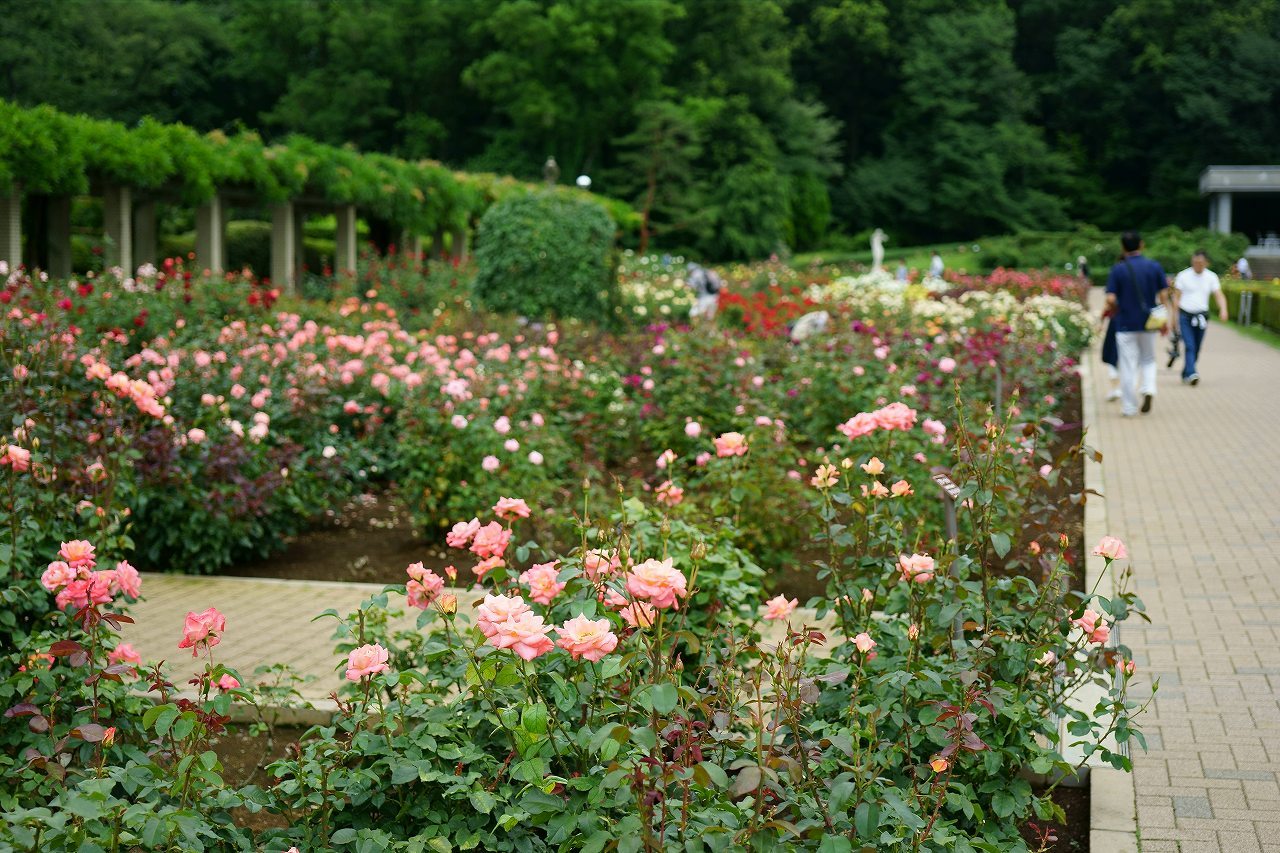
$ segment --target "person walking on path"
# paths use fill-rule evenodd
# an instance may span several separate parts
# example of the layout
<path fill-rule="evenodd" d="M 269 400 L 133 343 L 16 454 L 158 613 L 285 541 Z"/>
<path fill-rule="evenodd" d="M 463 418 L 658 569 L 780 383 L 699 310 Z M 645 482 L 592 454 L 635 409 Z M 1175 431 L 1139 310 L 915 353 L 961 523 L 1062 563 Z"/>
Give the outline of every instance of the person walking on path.
<path fill-rule="evenodd" d="M 709 321 L 714 320 L 718 308 L 719 294 L 723 287 L 723 282 L 715 272 L 707 269 L 696 263 L 690 262 L 688 266 L 687 285 L 693 289 L 696 297 L 695 304 L 690 308 L 690 321 L 700 318 Z"/>
<path fill-rule="evenodd" d="M 1106 367 L 1111 386 L 1106 398 L 1107 403 L 1121 398 L 1120 383 L 1119 358 L 1114 306 L 1108 306 L 1103 313 L 1103 320 L 1106 324 L 1101 353 L 1101 360 Z"/>
<path fill-rule="evenodd" d="M 929 269 L 929 276 L 936 278 L 942 278 L 945 271 L 945 265 L 941 256 L 937 250 L 931 251 L 931 257 Z"/>
<path fill-rule="evenodd" d="M 1137 231 L 1125 231 L 1121 237 L 1123 258 L 1110 269 L 1106 289 L 1106 304 L 1114 311 L 1121 389 L 1122 415 L 1129 418 L 1139 413 L 1138 393 L 1142 398 L 1140 411 L 1145 414 L 1151 410 L 1156 390 L 1157 368 L 1155 350 L 1156 331 L 1166 334 L 1169 329 L 1168 285 L 1161 264 L 1142 255 L 1145 244 Z"/>
<path fill-rule="evenodd" d="M 1225 323 L 1228 318 L 1228 305 L 1217 275 L 1207 268 L 1208 258 L 1204 250 L 1198 250 L 1192 255 L 1191 266 L 1178 273 L 1174 282 L 1174 302 L 1185 350 L 1182 382 L 1194 386 L 1201 380 L 1196 369 L 1208 323 L 1210 293 L 1215 297 L 1220 320 Z"/>

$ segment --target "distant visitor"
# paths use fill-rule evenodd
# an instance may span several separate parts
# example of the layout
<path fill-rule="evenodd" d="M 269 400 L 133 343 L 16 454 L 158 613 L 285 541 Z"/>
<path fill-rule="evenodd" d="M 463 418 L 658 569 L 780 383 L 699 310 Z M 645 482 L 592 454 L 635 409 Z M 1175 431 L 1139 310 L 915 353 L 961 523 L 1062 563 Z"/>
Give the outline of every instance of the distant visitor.
<path fill-rule="evenodd" d="M 724 285 L 722 279 L 712 270 L 707 269 L 696 263 L 689 262 L 687 284 L 694 291 L 696 298 L 695 304 L 690 308 L 690 320 L 701 318 L 709 320 L 714 319 L 718 308 L 719 294 Z"/>

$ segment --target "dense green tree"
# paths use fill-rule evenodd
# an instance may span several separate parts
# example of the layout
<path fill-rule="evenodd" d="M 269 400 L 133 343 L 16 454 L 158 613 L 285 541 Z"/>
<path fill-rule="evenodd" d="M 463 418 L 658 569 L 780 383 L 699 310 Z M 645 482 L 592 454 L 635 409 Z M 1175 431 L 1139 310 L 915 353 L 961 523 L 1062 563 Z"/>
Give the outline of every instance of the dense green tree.
<path fill-rule="evenodd" d="M 0 0 L 0 97 L 133 122 L 147 115 L 204 129 L 252 127 L 271 137 L 298 131 L 328 142 L 537 179 L 547 154 L 556 156 L 567 179 L 588 171 L 600 192 L 627 198 L 647 213 L 646 230 L 657 246 L 721 258 L 821 246 L 833 233 L 858 234 L 880 225 L 899 239 L 964 237 L 984 232 L 1047 228 L 1075 219 L 1107 226 L 1201 223 L 1204 205 L 1195 188 L 1198 171 L 1212 163 L 1268 163 L 1280 160 L 1280 0 L 799 0 Z"/>

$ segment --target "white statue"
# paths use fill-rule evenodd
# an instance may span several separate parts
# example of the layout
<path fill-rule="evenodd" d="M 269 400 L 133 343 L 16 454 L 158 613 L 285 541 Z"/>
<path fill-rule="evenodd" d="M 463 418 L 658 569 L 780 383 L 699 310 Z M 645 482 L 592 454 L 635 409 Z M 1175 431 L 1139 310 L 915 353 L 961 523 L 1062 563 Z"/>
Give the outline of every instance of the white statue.
<path fill-rule="evenodd" d="M 792 326 L 790 332 L 791 341 L 798 343 L 825 332 L 829 322 L 829 314 L 825 311 L 818 311 L 808 313 L 800 317 Z"/>
<path fill-rule="evenodd" d="M 879 272 L 882 268 L 885 254 L 884 250 L 884 246 L 887 236 L 882 229 L 878 228 L 871 234 L 872 266 L 872 272 Z"/>

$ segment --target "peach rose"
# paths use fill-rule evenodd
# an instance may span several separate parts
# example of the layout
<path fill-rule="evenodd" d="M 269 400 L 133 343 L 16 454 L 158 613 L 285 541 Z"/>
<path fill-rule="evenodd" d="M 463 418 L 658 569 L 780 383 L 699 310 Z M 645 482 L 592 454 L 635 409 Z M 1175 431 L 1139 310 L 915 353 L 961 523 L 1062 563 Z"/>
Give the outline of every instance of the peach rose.
<path fill-rule="evenodd" d="M 499 522 L 491 522 L 476 531 L 470 547 L 471 551 L 481 558 L 494 557 L 500 557 L 504 554 L 512 535 L 510 530 L 503 528 Z"/>
<path fill-rule="evenodd" d="M 520 582 L 526 584 L 530 590 L 530 598 L 534 601 L 544 605 L 550 605 L 552 600 L 565 588 L 566 584 L 558 581 L 557 561 L 544 564 L 536 564 L 529 569 L 521 573 L 519 577 Z"/>
<path fill-rule="evenodd" d="M 739 432 L 728 432 L 717 437 L 713 440 L 717 457 L 744 456 L 748 451 L 747 439 Z"/>
<path fill-rule="evenodd" d="M 515 616 L 494 624 L 494 632 L 488 639 L 490 644 L 500 649 L 508 648 L 524 660 L 529 661 L 553 649 L 555 644 L 545 635 L 553 629 L 545 624 L 541 615 L 526 610 Z"/>
<path fill-rule="evenodd" d="M 30 461 L 31 455 L 30 451 L 24 448 L 11 444 L 6 447 L 0 455 L 0 467 L 7 465 L 11 465 L 14 471 L 18 473 L 26 472 L 30 467 Z"/>
<path fill-rule="evenodd" d="M 496 631 L 497 624 L 529 611 L 528 604 L 519 596 L 493 595 L 487 595 L 477 609 L 476 625 L 486 637 L 492 637 Z"/>
<path fill-rule="evenodd" d="M 390 669 L 388 663 L 389 653 L 387 649 L 376 643 L 361 646 L 351 651 L 348 657 L 348 663 L 345 674 L 346 678 L 351 681 L 359 681 L 364 678 Z"/>
<path fill-rule="evenodd" d="M 131 598 L 136 599 L 140 597 L 141 589 L 141 577 L 136 568 L 126 561 L 120 561 L 114 570 L 113 579 L 116 589 Z"/>
<path fill-rule="evenodd" d="M 119 643 L 115 648 L 108 652 L 108 659 L 109 663 L 114 664 L 126 663 L 136 665 L 140 665 L 142 661 L 141 657 L 130 643 Z"/>
<path fill-rule="evenodd" d="M 914 492 L 910 484 L 904 480 L 899 480 L 892 485 L 891 492 L 893 496 L 898 497 L 913 495 Z"/>
<path fill-rule="evenodd" d="M 894 402 L 876 411 L 873 415 L 879 428 L 886 430 L 900 430 L 905 431 L 910 429 L 916 424 L 917 412 L 900 402 Z"/>
<path fill-rule="evenodd" d="M 780 620 L 789 617 L 798 605 L 798 599 L 794 599 L 788 600 L 785 596 L 780 594 L 771 599 L 766 602 L 766 610 L 762 618 L 769 620 Z"/>
<path fill-rule="evenodd" d="M 672 559 L 661 560 L 650 559 L 634 567 L 627 576 L 626 587 L 628 592 L 637 597 L 648 601 L 658 608 L 678 607 L 679 598 L 687 596 L 687 581 L 683 573 L 674 567 Z"/>
<path fill-rule="evenodd" d="M 874 456 L 868 462 L 860 465 L 861 469 L 866 473 L 872 476 L 879 476 L 885 469 L 883 462 Z"/>
<path fill-rule="evenodd" d="M 589 550 L 584 553 L 582 559 L 583 570 L 589 579 L 597 580 L 604 576 L 612 575 L 620 568 L 621 564 L 616 548 L 608 550 Z"/>
<path fill-rule="evenodd" d="M 851 440 L 871 433 L 877 428 L 878 422 L 873 414 L 863 412 L 854 416 L 844 423 L 837 426 L 837 430 Z"/>
<path fill-rule="evenodd" d="M 611 626 L 607 619 L 591 620 L 581 613 L 578 617 L 569 620 L 555 629 L 559 637 L 557 645 L 569 652 L 573 659 L 585 658 L 596 663 L 617 647 L 618 637 L 610 630 Z"/>
<path fill-rule="evenodd" d="M 427 608 L 444 589 L 444 579 L 431 570 L 427 570 L 421 562 L 408 566 L 406 571 L 410 579 L 406 585 L 407 602 L 410 606 L 421 609 Z"/>
<path fill-rule="evenodd" d="M 1091 553 L 1097 556 L 1101 556 L 1109 561 L 1127 558 L 1127 550 L 1124 544 L 1119 538 L 1107 535 L 1102 537 Z"/>
<path fill-rule="evenodd" d="M 656 491 L 656 502 L 669 506 L 675 506 L 682 502 L 685 490 L 668 480 L 659 485 Z"/>
<path fill-rule="evenodd" d="M 657 608 L 645 601 L 636 601 L 628 602 L 623 598 L 622 608 L 619 612 L 622 618 L 633 628 L 647 628 L 653 624 L 657 616 Z"/>
<path fill-rule="evenodd" d="M 865 653 L 869 652 L 877 646 L 876 642 L 870 637 L 868 633 L 863 632 L 855 636 L 854 643 L 859 652 Z"/>
<path fill-rule="evenodd" d="M 178 648 L 192 648 L 194 658 L 197 654 L 201 645 L 210 648 L 219 644 L 220 640 L 219 634 L 225 630 L 225 616 L 212 607 L 200 613 L 188 612 L 184 622 L 182 641 L 178 644 Z"/>
<path fill-rule="evenodd" d="M 84 540 L 75 540 L 61 543 L 59 554 L 70 566 L 77 569 L 85 567 L 92 568 L 97 561 L 94 554 L 95 546 Z"/>
<path fill-rule="evenodd" d="M 459 548 L 468 547 L 481 526 L 478 518 L 474 518 L 468 522 L 457 522 L 446 536 L 446 544 L 451 547 Z"/>
<path fill-rule="evenodd" d="M 79 573 L 64 561 L 55 561 L 50 563 L 41 577 L 41 583 L 50 593 L 55 593 L 77 579 Z"/>
<path fill-rule="evenodd" d="M 500 518 L 509 520 L 517 518 L 529 518 L 532 512 L 524 499 L 501 497 L 493 508 L 494 513 Z"/>
<path fill-rule="evenodd" d="M 914 554 L 910 556 L 900 554 L 899 565 L 903 580 L 909 582 L 924 583 L 934 578 L 935 562 L 933 558 L 924 554 Z"/>

